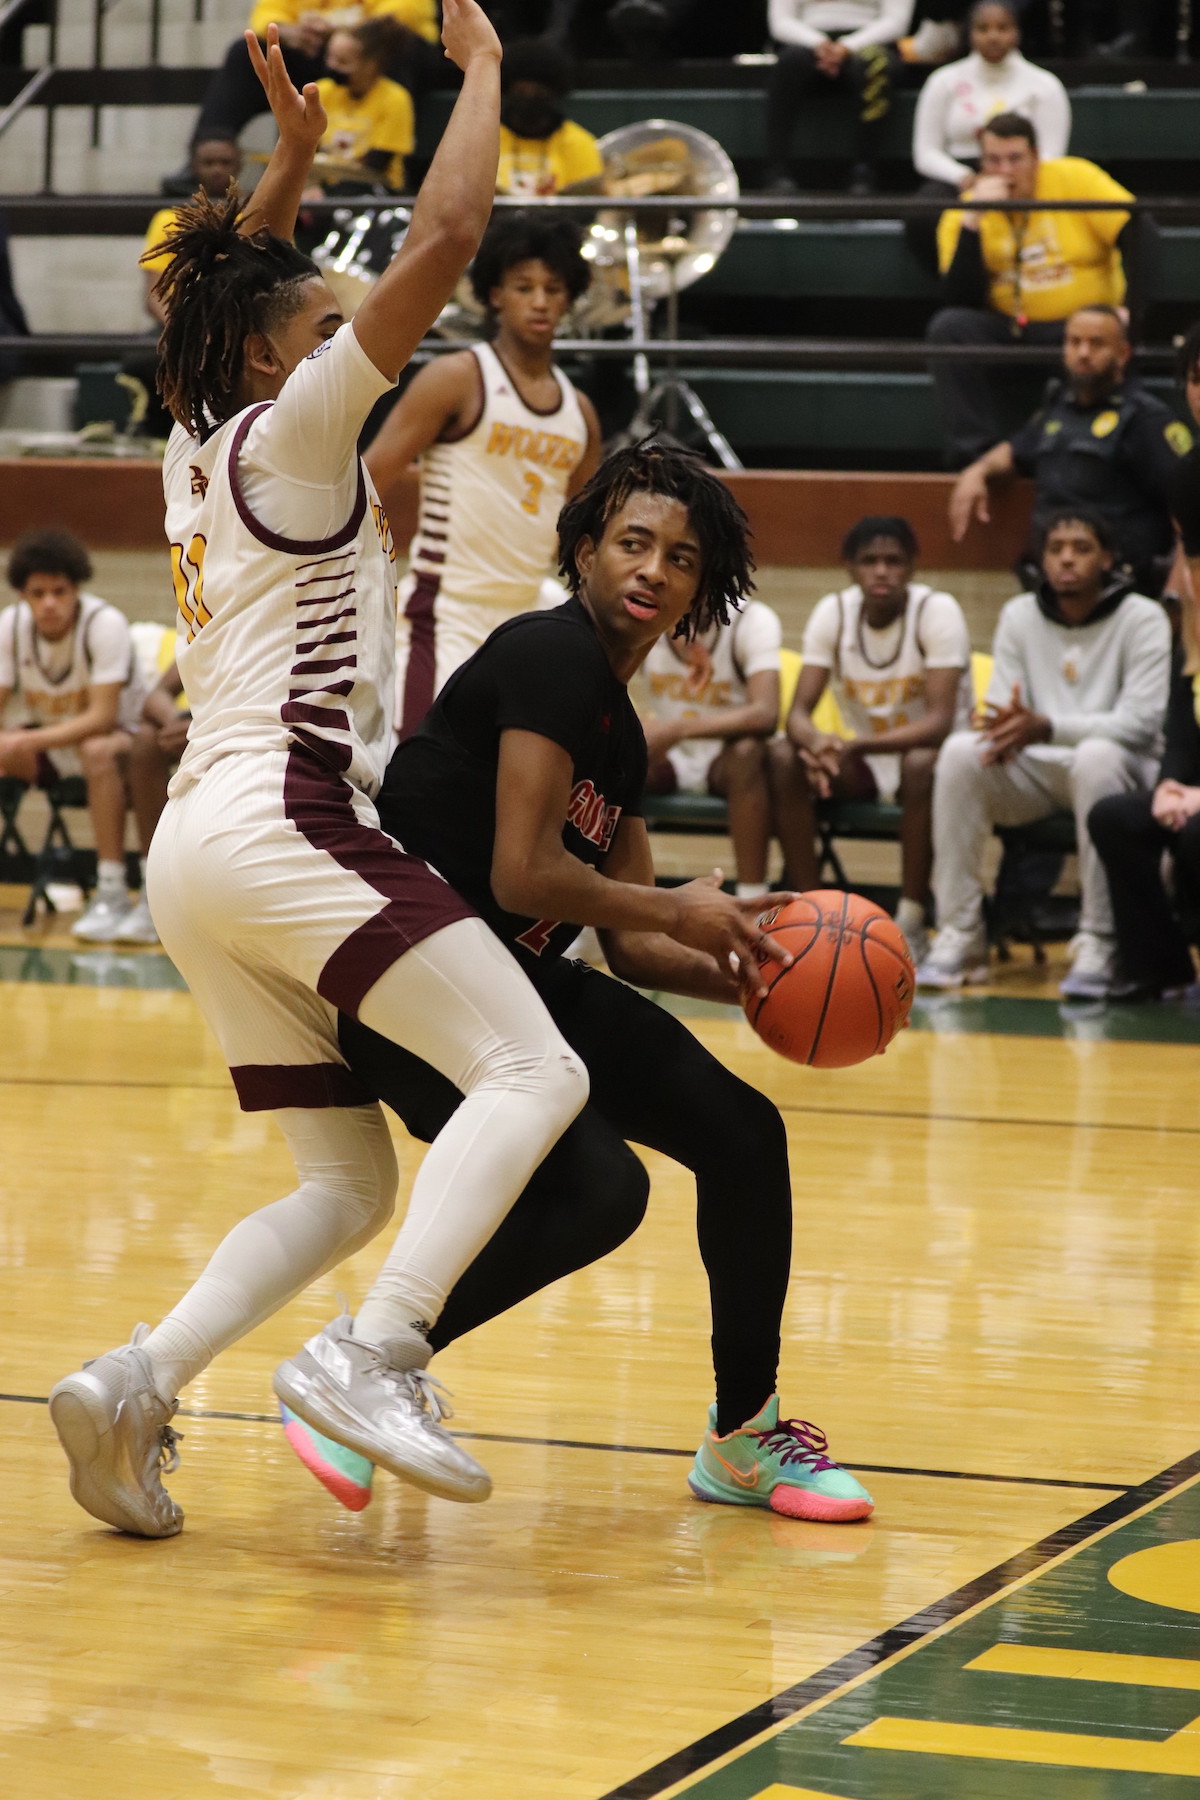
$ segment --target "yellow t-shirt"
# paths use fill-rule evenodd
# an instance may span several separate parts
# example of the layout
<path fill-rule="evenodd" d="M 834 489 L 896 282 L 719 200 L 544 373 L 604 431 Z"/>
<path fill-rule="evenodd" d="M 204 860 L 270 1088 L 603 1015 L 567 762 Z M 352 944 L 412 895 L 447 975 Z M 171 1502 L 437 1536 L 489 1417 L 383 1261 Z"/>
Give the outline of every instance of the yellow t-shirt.
<path fill-rule="evenodd" d="M 1124 211 L 1057 213 L 1031 211 L 1027 215 L 984 211 L 980 224 L 981 252 L 989 277 L 990 307 L 1011 317 L 1023 316 L 1032 321 L 1058 321 L 1087 304 L 1122 305 L 1126 292 L 1125 272 L 1114 242 L 1130 216 Z M 1034 199 L 1129 200 L 1134 196 L 1096 165 L 1085 159 L 1068 156 L 1039 163 Z M 944 273 L 953 259 L 962 226 L 962 211 L 954 208 L 943 213 L 938 226 L 939 263 Z"/>
<path fill-rule="evenodd" d="M 392 160 L 382 175 L 393 188 L 402 188 L 404 179 L 404 157 L 412 151 L 414 143 L 414 110 L 409 90 L 388 78 L 379 78 L 362 98 L 355 98 L 346 87 L 326 77 L 316 84 L 329 121 L 320 148 L 347 161 L 361 161 L 369 150 L 392 152 Z"/>
<path fill-rule="evenodd" d="M 437 0 L 358 0 L 349 4 L 344 0 L 258 0 L 247 24 L 260 37 L 265 37 L 267 25 L 273 22 L 280 25 L 297 23 L 305 12 L 317 12 L 330 15 L 334 23 L 344 26 L 352 25 L 366 18 L 386 12 L 429 42 L 436 42 L 439 35 Z"/>
<path fill-rule="evenodd" d="M 567 120 L 547 139 L 520 139 L 502 124 L 500 131 L 500 150 L 496 190 L 505 194 L 551 194 L 575 182 L 593 177 L 602 172 L 603 162 L 594 136 L 575 122 Z"/>
<path fill-rule="evenodd" d="M 156 212 L 147 231 L 144 244 L 144 252 L 149 252 L 159 245 L 175 221 L 179 208 L 175 207 L 167 207 Z M 164 252 L 142 263 L 142 267 L 152 272 L 159 272 L 167 267 L 171 259 L 169 253 Z"/>

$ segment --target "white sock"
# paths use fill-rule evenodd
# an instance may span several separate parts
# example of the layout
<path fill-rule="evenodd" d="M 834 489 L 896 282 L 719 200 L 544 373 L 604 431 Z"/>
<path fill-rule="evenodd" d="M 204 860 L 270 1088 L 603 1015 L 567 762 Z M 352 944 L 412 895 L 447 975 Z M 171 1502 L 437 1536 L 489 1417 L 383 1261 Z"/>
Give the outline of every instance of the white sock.
<path fill-rule="evenodd" d="M 735 886 L 735 897 L 739 899 L 758 899 L 766 897 L 770 893 L 769 885 L 765 882 L 748 883 L 744 882 L 737 882 Z"/>
<path fill-rule="evenodd" d="M 901 931 L 905 933 L 921 931 L 925 926 L 925 911 L 920 902 L 906 897 L 901 897 L 898 904 L 895 919 Z"/>
<path fill-rule="evenodd" d="M 123 861 L 100 859 L 97 865 L 97 890 L 99 895 L 109 898 L 125 894 L 125 869 Z"/>

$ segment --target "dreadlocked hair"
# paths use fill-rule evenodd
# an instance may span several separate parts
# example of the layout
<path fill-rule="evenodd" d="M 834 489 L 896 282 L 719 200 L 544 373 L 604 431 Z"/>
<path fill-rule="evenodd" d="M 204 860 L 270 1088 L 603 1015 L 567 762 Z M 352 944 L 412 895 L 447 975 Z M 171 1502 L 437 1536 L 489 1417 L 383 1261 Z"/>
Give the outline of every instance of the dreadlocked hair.
<path fill-rule="evenodd" d="M 689 640 L 716 624 L 724 625 L 754 590 L 754 559 L 749 546 L 749 521 L 727 485 L 717 478 L 698 455 L 666 442 L 648 439 L 610 454 L 582 490 L 565 505 L 558 520 L 559 571 L 574 594 L 581 584 L 575 557 L 582 538 L 598 544 L 609 521 L 640 491 L 677 499 L 686 509 L 700 546 L 701 574 L 695 599 L 673 634 Z"/>
<path fill-rule="evenodd" d="M 155 287 L 164 305 L 167 319 L 159 340 L 159 390 L 172 416 L 202 440 L 237 410 L 248 334 L 270 332 L 298 311 L 303 301 L 303 284 L 319 273 L 315 264 L 289 241 L 274 236 L 265 228 L 245 236 L 238 231 L 244 214 L 240 198 L 233 192 L 216 200 L 200 191 L 177 212 L 173 225 L 153 253 L 169 252 L 172 258 Z"/>

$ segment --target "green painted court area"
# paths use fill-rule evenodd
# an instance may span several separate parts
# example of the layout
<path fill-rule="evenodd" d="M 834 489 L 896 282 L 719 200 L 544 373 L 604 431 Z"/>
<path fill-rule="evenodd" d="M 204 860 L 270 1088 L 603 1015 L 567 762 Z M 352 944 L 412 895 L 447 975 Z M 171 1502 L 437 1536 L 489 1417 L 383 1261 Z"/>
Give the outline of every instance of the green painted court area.
<path fill-rule="evenodd" d="M 683 1791 L 699 1800 L 1064 1800 L 1196 1800 L 1200 1784 L 1200 1475 L 1084 1543 L 888 1661 L 857 1686 L 836 1690 L 778 1733 Z"/>

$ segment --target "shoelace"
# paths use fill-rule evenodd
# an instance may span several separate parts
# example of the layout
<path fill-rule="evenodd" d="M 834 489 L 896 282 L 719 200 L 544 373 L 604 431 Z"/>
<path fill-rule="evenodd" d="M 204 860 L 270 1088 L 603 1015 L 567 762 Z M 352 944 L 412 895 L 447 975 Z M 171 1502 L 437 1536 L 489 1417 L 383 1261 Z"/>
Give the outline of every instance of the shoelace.
<path fill-rule="evenodd" d="M 774 1428 L 756 1435 L 765 1449 L 778 1456 L 784 1465 L 793 1462 L 809 1464 L 813 1473 L 828 1469 L 835 1469 L 840 1466 L 827 1456 L 828 1444 L 826 1434 L 819 1428 L 809 1422 L 801 1420 L 780 1420 Z"/>
<path fill-rule="evenodd" d="M 159 1447 L 156 1460 L 161 1474 L 170 1475 L 179 1467 L 181 1459 L 178 1446 L 185 1434 L 175 1431 L 171 1426 L 164 1426 L 159 1435 Z"/>
<path fill-rule="evenodd" d="M 380 1355 L 376 1365 L 380 1374 L 405 1398 L 413 1398 L 413 1392 L 432 1426 L 454 1416 L 444 1384 L 423 1369 L 397 1370 L 386 1362 Z"/>

